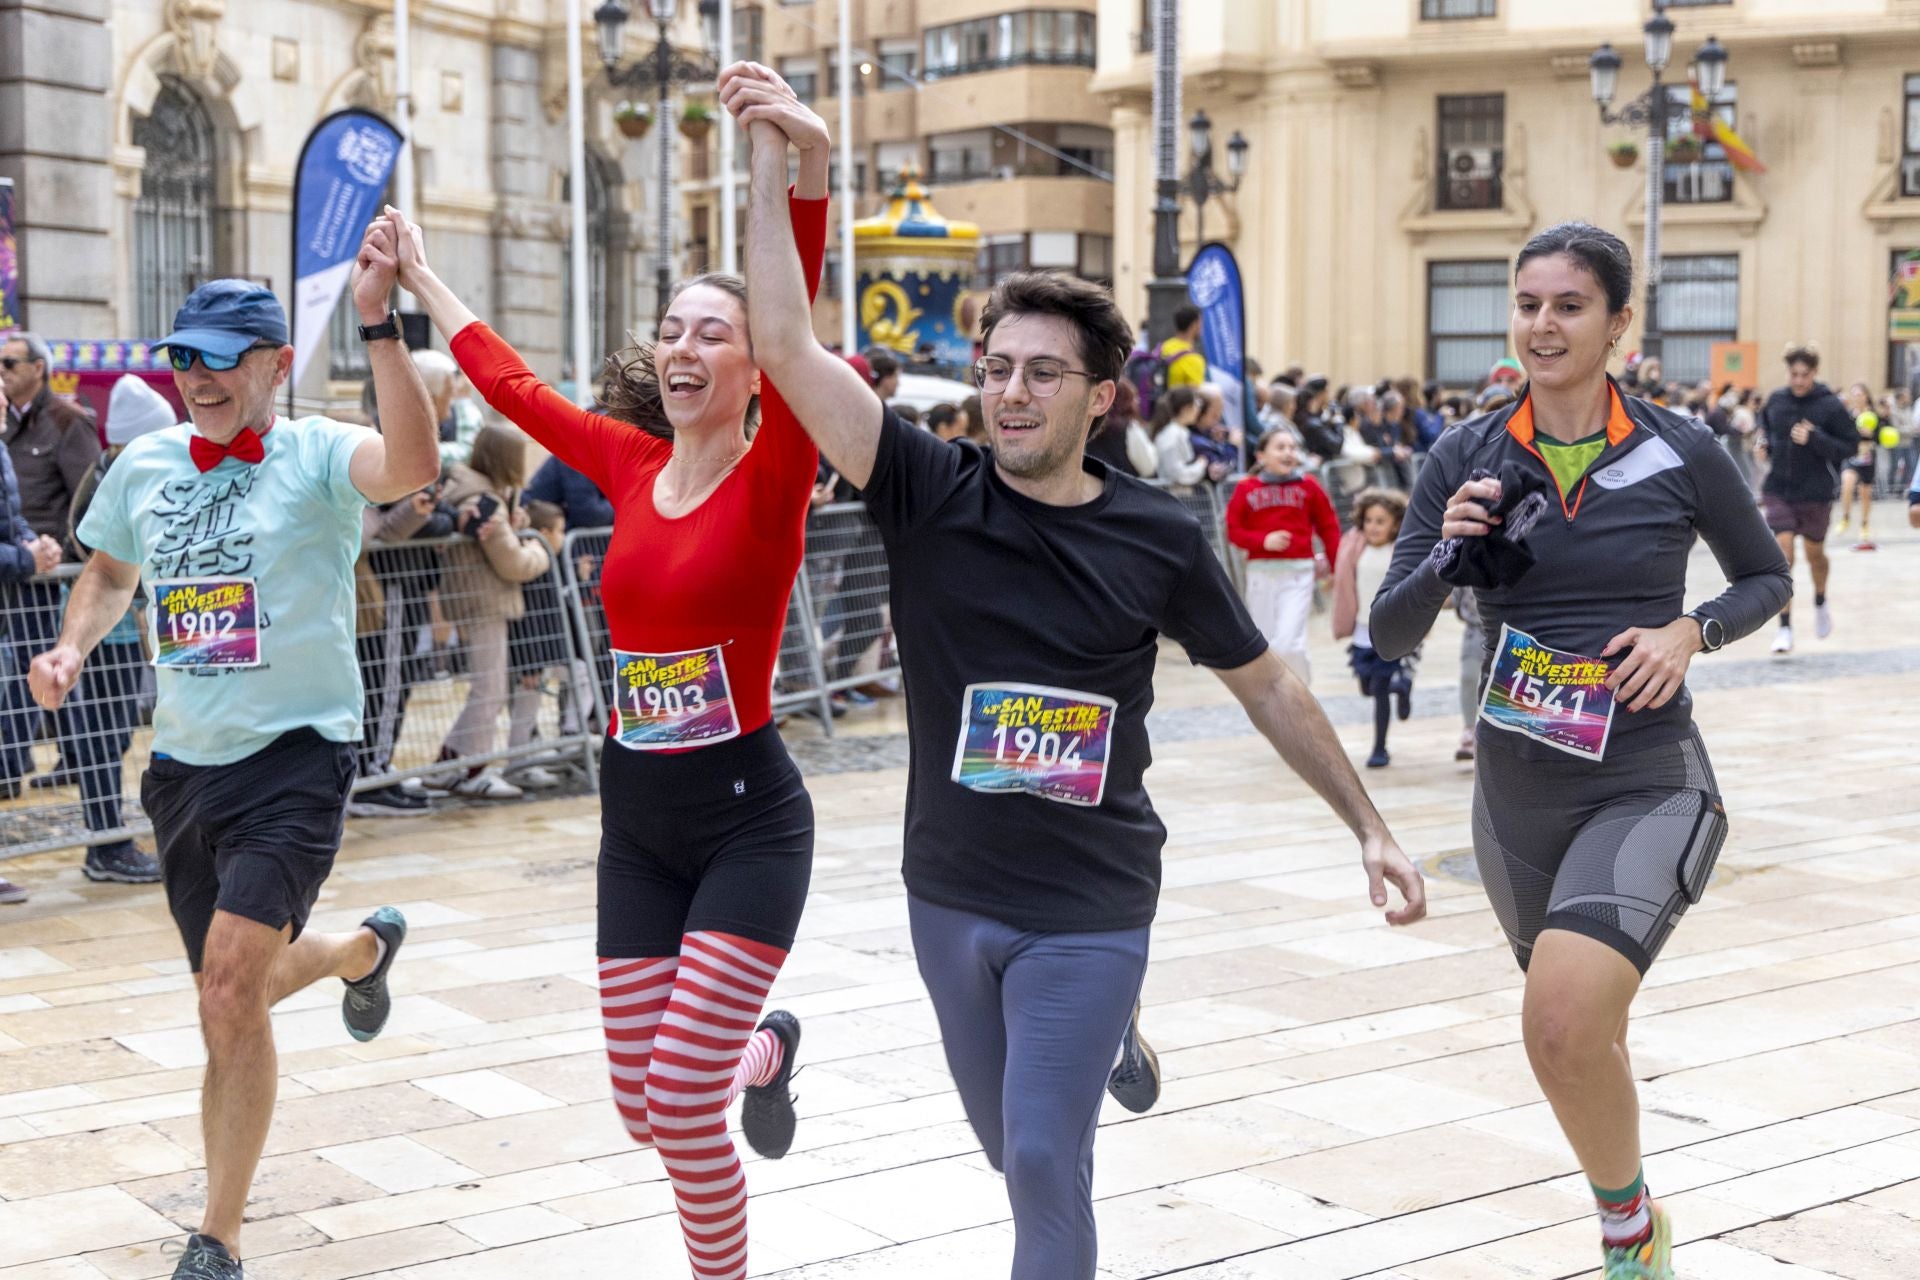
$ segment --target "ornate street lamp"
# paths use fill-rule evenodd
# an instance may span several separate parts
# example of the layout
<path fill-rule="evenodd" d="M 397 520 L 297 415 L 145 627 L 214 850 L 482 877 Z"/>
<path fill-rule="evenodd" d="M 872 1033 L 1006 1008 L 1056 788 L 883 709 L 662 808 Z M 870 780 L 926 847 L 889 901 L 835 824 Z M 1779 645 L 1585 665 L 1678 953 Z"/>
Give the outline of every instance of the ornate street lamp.
<path fill-rule="evenodd" d="M 1661 77 L 1671 60 L 1674 25 L 1665 12 L 1667 0 L 1655 0 L 1655 11 L 1643 27 L 1645 61 L 1653 77 L 1650 89 L 1615 112 L 1609 109 L 1616 93 L 1622 60 L 1610 43 L 1603 43 L 1588 59 L 1592 94 L 1604 125 L 1644 126 L 1647 130 L 1646 234 L 1644 251 L 1645 295 L 1641 348 L 1644 358 L 1658 358 L 1662 344 L 1657 307 L 1661 267 L 1660 229 L 1664 196 L 1666 137 L 1673 118 L 1690 119 L 1691 101 L 1671 101 Z M 1726 48 L 1711 35 L 1696 53 L 1690 72 L 1709 109 L 1725 84 L 1728 59 Z"/>
<path fill-rule="evenodd" d="M 672 277 L 671 142 L 665 131 L 673 87 L 678 84 L 712 83 L 719 71 L 705 54 L 685 56 L 671 44 L 670 29 L 679 14 L 679 0 L 648 0 L 648 10 L 657 27 L 654 51 L 648 58 L 625 67 L 620 66 L 630 8 L 621 0 L 604 0 L 594 12 L 599 54 L 611 85 L 637 92 L 656 91 L 659 161 L 657 180 L 658 234 L 656 249 L 656 311 L 664 311 Z M 700 0 L 699 9 L 707 48 L 718 48 L 719 0 Z"/>

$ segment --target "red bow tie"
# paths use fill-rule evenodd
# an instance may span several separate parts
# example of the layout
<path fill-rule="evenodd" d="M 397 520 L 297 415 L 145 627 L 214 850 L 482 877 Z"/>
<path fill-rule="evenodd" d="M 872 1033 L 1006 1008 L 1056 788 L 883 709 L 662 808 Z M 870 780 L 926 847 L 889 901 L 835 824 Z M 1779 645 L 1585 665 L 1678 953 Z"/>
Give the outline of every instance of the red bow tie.
<path fill-rule="evenodd" d="M 199 470 L 203 473 L 212 469 L 229 456 L 249 464 L 259 464 L 264 458 L 264 446 L 260 435 L 251 428 L 243 428 L 228 445 L 223 446 L 197 434 L 190 436 L 190 449 L 192 458 Z"/>

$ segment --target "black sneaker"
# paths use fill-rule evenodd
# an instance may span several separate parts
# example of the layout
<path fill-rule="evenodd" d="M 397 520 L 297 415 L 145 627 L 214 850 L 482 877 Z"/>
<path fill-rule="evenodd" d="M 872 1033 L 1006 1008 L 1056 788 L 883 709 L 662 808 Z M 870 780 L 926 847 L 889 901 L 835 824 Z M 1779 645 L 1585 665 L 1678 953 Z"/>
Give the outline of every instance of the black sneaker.
<path fill-rule="evenodd" d="M 83 873 L 91 881 L 136 884 L 158 883 L 161 878 L 161 871 L 156 858 L 140 849 L 129 840 L 118 844 L 95 846 L 88 850 L 83 863 Z"/>
<path fill-rule="evenodd" d="M 38 790 L 59 788 L 78 784 L 78 775 L 70 769 L 58 768 L 50 772 L 35 775 L 29 780 L 31 789 Z"/>
<path fill-rule="evenodd" d="M 1144 1113 L 1153 1107 L 1159 1098 L 1161 1087 L 1160 1069 L 1157 1054 L 1139 1033 L 1140 1004 L 1137 1000 L 1122 1042 L 1120 1060 L 1112 1070 L 1107 1087 L 1109 1094 L 1126 1109 L 1135 1113 Z"/>
<path fill-rule="evenodd" d="M 356 792 L 350 796 L 346 807 L 349 817 L 378 818 L 387 817 L 408 818 L 428 816 L 433 810 L 428 796 L 407 791 L 396 783 L 384 787 Z"/>
<path fill-rule="evenodd" d="M 783 1049 L 781 1064 L 773 1080 L 762 1086 L 750 1086 L 745 1089 L 742 1113 L 742 1131 L 750 1146 L 765 1159 L 781 1159 L 790 1151 L 796 1128 L 795 1099 L 788 1090 L 801 1033 L 799 1020 L 787 1010 L 775 1010 L 765 1016 L 756 1030 L 769 1030 L 780 1040 Z"/>
<path fill-rule="evenodd" d="M 386 978 L 408 931 L 403 914 L 392 906 L 382 906 L 363 922 L 363 926 L 370 929 L 387 944 L 385 954 L 373 971 L 361 979 L 345 981 L 342 1012 L 345 1025 L 355 1040 L 365 1042 L 379 1036 L 387 1021 L 392 1006 Z"/>
<path fill-rule="evenodd" d="M 189 1236 L 172 1276 L 172 1280 L 245 1280 L 241 1261 L 234 1257 L 224 1244 L 212 1237 L 196 1233 Z"/>
<path fill-rule="evenodd" d="M 13 904 L 27 902 L 30 896 L 29 891 L 0 877 L 0 904 Z"/>

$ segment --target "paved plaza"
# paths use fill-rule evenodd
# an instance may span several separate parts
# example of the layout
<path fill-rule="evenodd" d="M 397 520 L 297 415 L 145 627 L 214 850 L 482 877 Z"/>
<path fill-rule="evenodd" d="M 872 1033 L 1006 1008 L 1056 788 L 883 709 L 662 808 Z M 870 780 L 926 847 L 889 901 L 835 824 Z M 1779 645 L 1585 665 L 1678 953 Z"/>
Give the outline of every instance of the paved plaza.
<path fill-rule="evenodd" d="M 1096 1154 L 1102 1280 L 1179 1276 L 1193 1280 L 1475 1280 L 1591 1276 L 1599 1256 L 1590 1195 L 1529 1074 L 1519 1039 L 1520 978 L 1472 873 L 1467 819 L 1471 769 L 1454 764 L 1457 627 L 1445 617 L 1428 645 L 1413 721 L 1393 729 L 1393 767 L 1367 776 L 1380 809 L 1430 877 L 1432 918 L 1393 932 L 1367 906 L 1354 842 L 1249 728 L 1218 682 L 1164 651 L 1150 787 L 1171 831 L 1143 1023 L 1168 1076 L 1162 1102 L 1143 1118 L 1108 1105 Z M 1773 660 L 1765 632 L 1695 663 L 1698 711 L 1733 821 L 1719 878 L 1652 971 L 1633 1032 L 1651 1185 L 1675 1213 L 1684 1280 L 1909 1280 L 1920 1272 L 1920 540 L 1884 502 L 1878 553 L 1835 552 L 1836 636 Z M 401 904 L 413 923 L 386 1036 L 358 1046 L 342 1030 L 332 981 L 290 1000 L 277 1015 L 282 1099 L 251 1205 L 245 1255 L 257 1280 L 541 1280 L 578 1277 L 678 1280 L 688 1274 L 661 1161 L 631 1145 L 609 1104 L 592 963 L 596 802 L 585 798 L 455 810 L 429 822 L 354 822 L 314 925 L 344 929 L 382 902 Z M 754 1274 L 790 1280 L 998 1280 L 1012 1252 L 1006 1197 L 964 1124 L 910 950 L 899 870 L 904 749 L 897 702 L 853 713 L 830 745 L 804 720 L 787 729 L 819 811 L 818 860 L 803 934 L 773 998 L 805 1019 L 797 1145 L 781 1163 L 748 1159 Z M 145 1280 L 172 1272 L 162 1246 L 196 1223 L 204 1185 L 196 1096 L 203 1059 L 189 974 L 158 890 L 90 885 L 69 851 L 4 864 L 36 896 L 0 916 L 0 1280 Z M 1315 685 L 1357 758 L 1370 728 L 1323 619 L 1316 620 Z M 1703 598 L 1716 574 L 1700 550 L 1692 599 Z M 1812 623 L 1804 566 L 1797 600 Z"/>

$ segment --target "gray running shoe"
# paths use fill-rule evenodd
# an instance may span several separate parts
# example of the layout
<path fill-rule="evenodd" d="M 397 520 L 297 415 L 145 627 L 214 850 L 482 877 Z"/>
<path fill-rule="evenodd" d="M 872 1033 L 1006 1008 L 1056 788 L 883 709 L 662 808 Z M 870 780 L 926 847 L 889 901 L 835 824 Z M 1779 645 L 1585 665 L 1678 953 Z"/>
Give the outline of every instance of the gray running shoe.
<path fill-rule="evenodd" d="M 1126 1109 L 1135 1113 L 1144 1113 L 1153 1107 L 1159 1098 L 1161 1087 L 1160 1067 L 1156 1053 L 1139 1033 L 1140 1004 L 1137 1000 L 1122 1042 L 1120 1060 L 1111 1073 L 1107 1086 L 1109 1094 Z"/>
<path fill-rule="evenodd" d="M 29 891 L 0 877 L 0 904 L 12 904 L 26 902 L 30 896 Z"/>
<path fill-rule="evenodd" d="M 799 1020 L 787 1010 L 774 1010 L 762 1020 L 758 1029 L 770 1030 L 781 1042 L 783 1050 L 781 1064 L 773 1080 L 763 1086 L 750 1086 L 745 1089 L 742 1113 L 742 1131 L 752 1149 L 766 1159 L 781 1159 L 790 1151 L 797 1124 L 793 1095 L 788 1092 L 801 1032 Z"/>
<path fill-rule="evenodd" d="M 241 1261 L 234 1257 L 223 1243 L 212 1237 L 196 1233 L 189 1236 L 172 1276 L 172 1280 L 245 1280 Z"/>
<path fill-rule="evenodd" d="M 342 1008 L 343 1020 L 353 1038 L 364 1043 L 379 1036 L 387 1021 L 391 1005 L 387 976 L 406 935 L 407 927 L 403 914 L 392 906 L 382 906 L 363 922 L 363 927 L 369 928 L 386 943 L 385 955 L 373 971 L 361 979 L 346 981 Z"/>
<path fill-rule="evenodd" d="M 96 846 L 88 850 L 83 862 L 83 874 L 91 881 L 136 884 L 158 883 L 161 879 L 161 869 L 155 857 L 139 848 L 130 840 L 111 845 Z"/>

